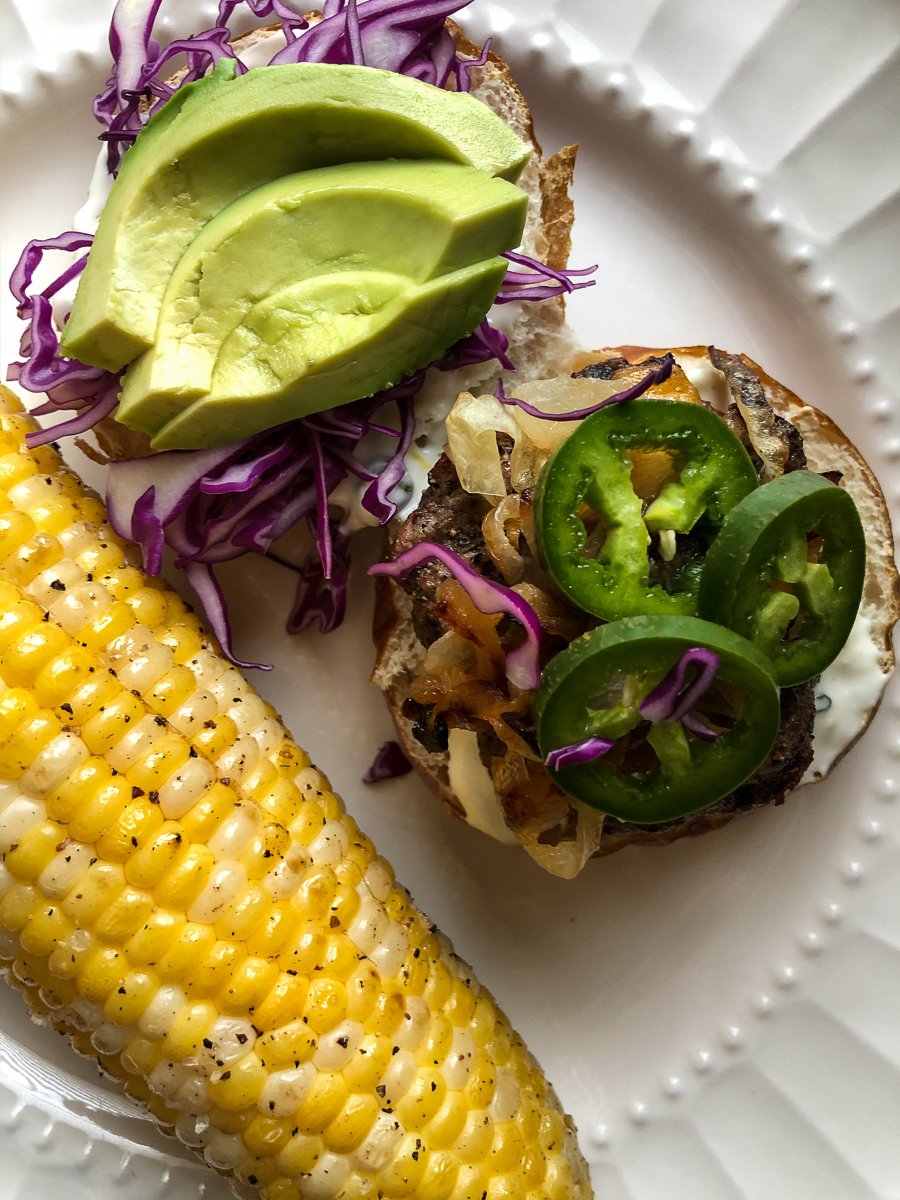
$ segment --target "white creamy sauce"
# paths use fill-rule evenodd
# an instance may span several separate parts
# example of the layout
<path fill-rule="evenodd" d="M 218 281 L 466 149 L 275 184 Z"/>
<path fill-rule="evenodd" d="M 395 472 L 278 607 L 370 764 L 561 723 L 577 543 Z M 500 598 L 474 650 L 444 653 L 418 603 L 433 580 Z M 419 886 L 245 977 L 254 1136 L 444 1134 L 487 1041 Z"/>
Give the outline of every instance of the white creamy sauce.
<path fill-rule="evenodd" d="M 473 730 L 451 729 L 448 734 L 448 770 L 450 787 L 458 801 L 464 806 L 467 823 L 498 841 L 510 845 L 518 845 L 518 838 L 507 826 L 502 814 L 492 779 L 479 754 L 476 734 Z"/>
<path fill-rule="evenodd" d="M 836 659 L 824 672 L 815 688 L 817 711 L 814 727 L 814 758 L 801 783 L 815 782 L 826 775 L 837 757 L 862 730 L 870 712 L 877 704 L 886 682 L 878 661 L 878 655 L 871 636 L 871 621 L 863 615 L 858 615 L 846 644 Z"/>
<path fill-rule="evenodd" d="M 690 382 L 697 390 L 704 401 L 720 412 L 726 411 L 731 400 L 726 375 L 704 358 L 688 355 L 676 355 L 674 359 L 684 372 Z"/>

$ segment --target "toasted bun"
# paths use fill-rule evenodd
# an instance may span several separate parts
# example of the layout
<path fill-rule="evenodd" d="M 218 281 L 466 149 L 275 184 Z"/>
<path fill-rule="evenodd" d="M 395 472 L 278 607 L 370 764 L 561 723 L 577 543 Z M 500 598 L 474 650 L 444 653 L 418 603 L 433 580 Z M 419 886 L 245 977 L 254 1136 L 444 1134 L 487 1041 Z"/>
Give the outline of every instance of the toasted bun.
<path fill-rule="evenodd" d="M 412 626 L 410 599 L 392 580 L 380 578 L 375 627 L 377 657 L 373 680 L 385 693 L 404 751 L 445 806 L 456 816 L 504 841 L 519 842 L 547 871 L 567 877 L 575 876 L 589 857 L 607 854 L 631 845 L 659 845 L 719 828 L 741 813 L 764 803 L 780 803 L 786 792 L 731 796 L 704 810 L 664 825 L 645 827 L 614 821 L 573 802 L 566 812 L 553 792 L 544 801 L 555 811 L 523 813 L 514 811 L 494 792 L 492 805 L 485 798 L 483 785 L 489 774 L 457 770 L 448 752 L 427 752 L 413 734 L 413 724 L 401 711 L 412 681 L 426 654 Z M 830 671 L 847 661 L 846 656 L 859 655 L 874 666 L 870 702 L 829 737 L 824 758 L 817 756 L 802 782 L 819 782 L 865 730 L 874 715 L 894 665 L 892 630 L 900 615 L 900 580 L 894 560 L 890 517 L 880 485 L 859 450 L 828 416 L 806 403 L 743 355 L 739 361 L 756 372 L 772 409 L 800 430 L 809 468 L 818 472 L 839 472 L 860 513 L 867 532 L 867 566 L 860 614 L 854 634 Z M 575 365 L 579 367 L 602 358 L 623 356 L 634 362 L 666 351 L 629 345 L 583 355 Z M 715 370 L 708 347 L 686 347 L 674 351 L 679 363 L 688 369 Z M 451 769 L 456 782 L 473 780 L 471 787 L 451 787 Z M 558 838 L 547 837 L 547 830 L 561 830 Z M 772 758 L 780 754 L 777 741 Z"/>

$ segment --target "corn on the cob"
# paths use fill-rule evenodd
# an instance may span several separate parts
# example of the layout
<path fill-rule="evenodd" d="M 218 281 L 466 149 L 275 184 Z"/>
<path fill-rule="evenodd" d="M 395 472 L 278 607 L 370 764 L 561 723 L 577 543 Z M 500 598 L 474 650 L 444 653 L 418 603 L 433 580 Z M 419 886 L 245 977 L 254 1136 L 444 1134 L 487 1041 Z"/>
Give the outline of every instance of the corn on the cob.
<path fill-rule="evenodd" d="M 489 995 L 419 911 L 276 715 L 222 657 L 176 593 L 142 575 L 136 555 L 109 530 L 101 503 L 64 468 L 52 447 L 26 452 L 22 436 L 33 426 L 10 391 L 0 394 L 0 962 L 39 1018 L 50 1022 L 87 1054 L 245 1194 L 272 1200 L 413 1197 L 423 1200 L 575 1199 L 592 1195 L 572 1129 L 536 1065 Z"/>

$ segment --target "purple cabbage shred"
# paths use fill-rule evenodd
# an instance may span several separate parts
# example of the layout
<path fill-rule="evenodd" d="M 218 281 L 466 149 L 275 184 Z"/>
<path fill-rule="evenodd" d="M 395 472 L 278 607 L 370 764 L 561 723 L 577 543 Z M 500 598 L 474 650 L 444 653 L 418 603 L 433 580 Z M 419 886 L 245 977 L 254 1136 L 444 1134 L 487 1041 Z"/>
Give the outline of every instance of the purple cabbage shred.
<path fill-rule="evenodd" d="M 362 779 L 363 784 L 373 784 L 387 779 L 398 778 L 411 772 L 412 766 L 398 742 L 394 741 L 385 741 L 379 748 L 371 764 Z"/>
<path fill-rule="evenodd" d="M 521 645 L 506 654 L 506 671 L 508 680 L 517 688 L 523 691 L 535 690 L 540 680 L 540 652 L 543 631 L 535 609 L 511 588 L 486 578 L 461 556 L 447 547 L 436 542 L 422 541 L 402 553 L 394 561 L 375 564 L 369 570 L 370 575 L 381 575 L 395 578 L 404 576 L 428 562 L 439 561 L 461 585 L 477 609 L 484 614 L 502 614 L 510 617 L 522 627 L 525 637 Z"/>

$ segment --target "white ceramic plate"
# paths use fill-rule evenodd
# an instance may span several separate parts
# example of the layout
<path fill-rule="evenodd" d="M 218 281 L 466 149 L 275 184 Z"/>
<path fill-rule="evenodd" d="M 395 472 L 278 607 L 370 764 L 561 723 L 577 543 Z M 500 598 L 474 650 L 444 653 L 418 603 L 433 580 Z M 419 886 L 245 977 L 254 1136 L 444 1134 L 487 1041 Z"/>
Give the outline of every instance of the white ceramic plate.
<path fill-rule="evenodd" d="M 413 778 L 367 790 L 358 782 L 389 723 L 366 676 L 370 658 L 367 585 L 358 585 L 354 619 L 337 635 L 290 640 L 279 632 L 290 585 L 277 566 L 259 561 L 227 572 L 240 651 L 279 664 L 257 682 L 312 751 L 416 896 L 479 970 L 541 1059 L 578 1123 L 599 1196 L 614 1200 L 897 1200 L 900 1194 L 900 807 L 897 802 L 898 688 L 893 688 L 865 742 L 825 784 L 693 844 L 622 853 L 589 867 L 576 883 L 561 883 L 444 815 Z M 891 382 L 900 377 L 900 141 L 900 10 L 894 0 L 756 0 L 752 5 L 703 0 L 476 1 L 468 23 L 475 36 L 496 33 L 533 105 L 545 147 L 580 140 L 574 263 L 600 260 L 599 285 L 570 304 L 570 317 L 587 344 L 709 342 L 747 352 L 846 426 L 875 466 L 898 512 L 900 412 Z M 47 1031 L 30 1026 L 15 995 L 3 992 L 0 1043 L 0 1198 L 35 1200 L 220 1200 L 228 1189 L 161 1136 Z M 9 160 L 2 191 L 3 276 L 25 240 L 65 229 L 83 197 L 95 150 L 89 100 L 105 77 L 107 0 L 3 0 L 3 141 Z M 13 306 L 2 299 L 2 358 L 15 354 Z"/>

